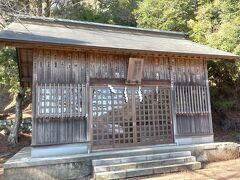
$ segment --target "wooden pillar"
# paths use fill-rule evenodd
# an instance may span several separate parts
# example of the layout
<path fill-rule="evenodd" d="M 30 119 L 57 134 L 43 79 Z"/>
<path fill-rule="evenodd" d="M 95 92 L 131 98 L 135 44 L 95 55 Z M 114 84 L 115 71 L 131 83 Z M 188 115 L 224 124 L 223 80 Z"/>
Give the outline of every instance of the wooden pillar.
<path fill-rule="evenodd" d="M 207 62 L 207 61 L 205 58 L 204 60 L 205 76 L 205 81 L 207 89 L 207 97 L 208 109 L 209 117 L 208 115 L 209 119 L 208 118 L 209 122 L 209 127 L 210 125 L 209 130 L 212 135 L 213 134 L 213 130 L 212 119 L 211 107 L 210 94 L 209 86 L 208 77 Z"/>
<path fill-rule="evenodd" d="M 86 77 L 85 81 L 86 83 L 85 87 L 86 93 L 86 99 L 85 103 L 86 107 L 86 115 L 83 116 L 86 116 L 87 126 L 87 135 L 86 139 L 89 143 L 90 142 L 88 146 L 88 154 L 92 149 L 92 138 L 93 140 L 92 133 L 92 111 L 92 88 L 90 86 L 90 61 L 91 63 L 93 59 L 93 55 L 88 53 L 85 53 L 85 59 L 86 73 Z"/>
<path fill-rule="evenodd" d="M 37 133 L 37 129 L 36 125 L 37 127 L 36 119 L 37 115 L 35 114 L 37 113 L 36 108 L 36 104 L 37 100 L 36 102 L 37 94 L 37 67 L 38 67 L 37 65 L 38 61 L 37 63 L 38 56 L 37 52 L 38 52 L 35 48 L 33 51 L 33 73 L 32 77 L 33 75 L 32 82 L 32 90 L 31 88 L 32 92 L 32 145 L 36 145 Z"/>
<path fill-rule="evenodd" d="M 177 133 L 177 128 L 176 111 L 176 107 L 175 90 L 175 66 L 174 68 L 175 63 L 175 59 L 172 57 L 169 58 L 170 69 L 170 73 L 171 87 L 171 111 L 172 115 L 173 131 L 174 143 L 175 141 L 175 140 Z"/>

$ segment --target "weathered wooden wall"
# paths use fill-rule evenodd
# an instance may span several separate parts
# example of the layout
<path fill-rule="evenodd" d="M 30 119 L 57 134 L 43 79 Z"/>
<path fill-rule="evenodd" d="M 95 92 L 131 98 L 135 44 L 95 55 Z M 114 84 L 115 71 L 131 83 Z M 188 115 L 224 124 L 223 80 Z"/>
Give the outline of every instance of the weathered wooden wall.
<path fill-rule="evenodd" d="M 35 81 L 38 83 L 62 83 L 73 84 L 86 83 L 86 57 L 84 53 L 82 53 L 67 51 L 46 50 L 40 49 L 34 49 L 33 55 L 33 59 L 36 72 L 36 77 Z"/>
<path fill-rule="evenodd" d="M 207 79 L 206 65 L 204 59 L 196 58 L 178 57 L 180 58 L 140 55 L 135 57 L 144 58 L 143 76 L 142 80 L 164 80 L 173 81 L 173 104 L 174 106 L 173 115 L 176 121 L 176 135 L 183 136 L 207 134 L 212 133 L 208 88 L 206 79 Z M 33 49 L 33 92 L 36 93 L 36 88 L 37 84 L 45 83 L 49 85 L 58 84 L 64 85 L 69 84 L 84 84 L 88 88 L 91 79 L 126 79 L 129 56 L 130 55 L 103 53 L 52 50 L 44 49 Z M 82 132 L 86 127 L 82 120 L 82 117 L 77 117 L 71 118 L 67 116 L 55 118 L 56 117 L 37 116 L 37 108 L 35 104 L 33 107 L 33 144 L 50 144 L 67 143 L 80 142 L 88 140 L 88 134 Z M 34 96 L 33 103 L 39 103 Z M 85 107 L 89 110 L 88 103 Z M 86 116 L 90 113 L 86 110 Z M 191 102 L 197 103 L 192 105 Z"/>
<path fill-rule="evenodd" d="M 205 84 L 206 80 L 205 67 L 204 60 L 201 58 L 174 58 L 173 68 L 174 80 L 175 84 L 178 85 L 207 85 Z"/>
<path fill-rule="evenodd" d="M 212 125 L 211 112 L 210 108 L 209 99 L 208 79 L 205 60 L 201 58 L 176 58 L 173 64 L 174 84 L 174 88 L 175 100 L 174 102 L 176 111 L 176 123 L 177 135 L 182 136 L 201 135 L 208 134 L 212 134 Z"/>
<path fill-rule="evenodd" d="M 71 143 L 84 142 L 87 140 L 86 128 L 87 128 L 84 118 L 80 117 L 38 117 L 35 121 L 36 125 L 36 129 L 33 129 L 36 131 L 35 144 L 39 145 L 44 144 L 44 145 L 49 144 Z"/>
<path fill-rule="evenodd" d="M 33 89 L 34 95 L 33 102 L 33 136 L 32 145 L 52 144 L 83 142 L 87 140 L 87 136 L 86 132 L 87 126 L 85 118 L 86 112 L 83 115 L 82 109 L 86 109 L 87 105 L 85 102 L 83 106 L 82 97 L 76 95 L 76 90 L 82 93 L 83 89 L 78 87 L 86 84 L 87 79 L 86 78 L 86 57 L 84 53 L 59 51 L 53 50 L 33 49 Z M 45 108 L 44 112 L 41 111 L 41 107 Z M 72 110 L 64 107 L 71 107 L 72 104 Z M 40 94 L 40 90 L 43 91 L 43 95 Z M 74 105 L 69 101 L 75 101 Z M 78 111 L 75 110 L 77 107 Z M 85 92 L 86 94 L 86 87 Z"/>

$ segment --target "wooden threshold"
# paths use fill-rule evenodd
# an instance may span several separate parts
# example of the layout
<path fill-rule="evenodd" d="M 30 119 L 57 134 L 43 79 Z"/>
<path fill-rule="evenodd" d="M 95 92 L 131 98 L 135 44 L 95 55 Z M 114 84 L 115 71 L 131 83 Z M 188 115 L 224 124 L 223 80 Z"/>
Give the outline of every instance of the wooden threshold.
<path fill-rule="evenodd" d="M 64 143 L 58 143 L 46 144 L 48 143 L 40 144 L 31 144 L 31 147 L 42 147 L 46 146 L 44 147 L 49 146 L 58 146 L 70 144 L 87 144 L 91 142 L 89 141 L 85 141 L 81 142 L 76 142 L 66 143 L 68 142 Z"/>
<path fill-rule="evenodd" d="M 98 149 L 92 149 L 91 152 L 102 152 L 113 151 L 128 150 L 140 149 L 147 148 L 159 147 L 174 146 L 178 144 L 175 143 L 168 143 L 164 144 L 160 144 L 144 145 L 135 146 L 125 147 L 112 148 Z"/>
<path fill-rule="evenodd" d="M 207 136 L 214 135 L 214 133 L 208 133 L 206 134 L 185 134 L 179 135 L 175 135 L 175 137 L 203 137 Z"/>

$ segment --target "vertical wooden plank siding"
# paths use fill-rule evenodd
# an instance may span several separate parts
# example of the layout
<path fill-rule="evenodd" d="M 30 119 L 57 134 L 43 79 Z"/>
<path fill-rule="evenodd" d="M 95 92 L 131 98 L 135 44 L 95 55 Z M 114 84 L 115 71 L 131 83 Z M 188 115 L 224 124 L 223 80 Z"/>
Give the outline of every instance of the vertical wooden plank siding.
<path fill-rule="evenodd" d="M 146 56 L 148 57 L 144 57 L 143 75 L 142 76 L 143 80 L 170 80 L 170 73 L 169 68 L 170 66 L 169 62 L 168 57 L 152 57 Z"/>
<path fill-rule="evenodd" d="M 85 70 L 86 72 L 85 63 L 85 53 L 75 52 L 68 51 L 68 52 L 54 50 L 34 49 L 33 52 L 33 64 L 35 65 L 33 71 L 33 137 L 32 144 L 34 145 L 82 142 L 87 140 L 86 135 L 84 132 L 86 128 L 84 123 L 85 119 L 81 113 L 73 110 L 78 109 L 83 105 L 79 103 L 85 103 L 86 96 L 83 101 L 77 96 L 78 92 L 83 93 L 82 88 L 83 90 L 82 83 L 85 90 L 86 79 Z M 74 99 L 79 99 L 78 103 Z M 41 98 L 45 99 L 41 102 Z M 44 105 L 43 109 L 40 105 Z M 81 97 L 86 95 L 82 94 Z M 79 87 L 78 84 L 82 84 Z M 65 108 L 65 114 L 63 113 Z"/>
<path fill-rule="evenodd" d="M 40 84 L 36 84 L 36 97 L 38 102 L 36 105 L 35 117 L 38 124 L 38 126 L 41 130 L 38 131 L 39 135 L 35 138 L 36 144 L 48 144 L 82 142 L 87 140 L 85 132 L 86 126 L 84 122 L 84 115 L 86 107 L 85 108 L 86 96 L 86 89 L 84 85 L 73 84 L 57 84 L 57 86 L 47 83 L 42 83 Z M 61 94 L 57 93 L 59 89 L 62 89 Z M 57 97 L 61 99 L 61 101 L 56 102 Z M 77 92 L 82 95 L 78 96 Z M 58 139 L 58 135 L 60 135 L 60 139 Z M 75 98 L 76 100 L 75 102 L 74 97 L 79 97 Z"/>
<path fill-rule="evenodd" d="M 90 92 L 90 79 L 127 79 L 127 75 L 129 55 L 94 52 L 71 51 L 67 51 L 39 49 L 34 49 L 33 52 L 33 114 L 33 144 L 47 144 L 70 143 L 86 141 L 91 141 L 92 137 L 90 133 L 91 129 L 91 109 L 89 101 L 91 101 Z M 144 62 L 142 76 L 142 80 L 166 80 L 171 82 L 172 115 L 174 123 L 174 131 L 175 135 L 191 135 L 212 133 L 210 101 L 205 60 L 201 58 L 174 57 L 142 55 L 135 55 L 134 58 L 143 58 Z M 87 134 L 83 133 L 85 129 L 90 129 Z M 38 104 L 43 96 L 45 97 L 42 103 Z M 47 108 L 41 108 L 42 104 Z M 75 110 L 82 108 L 80 112 Z M 86 119 L 87 116 L 87 123 L 85 123 Z"/>
<path fill-rule="evenodd" d="M 209 96 L 208 81 L 206 84 L 207 78 L 207 74 L 205 60 L 201 58 L 190 58 L 192 59 L 184 58 L 178 58 L 175 62 L 176 78 L 174 84 L 174 92 L 176 107 L 175 105 L 176 111 L 175 110 L 176 118 L 176 126 L 177 132 L 174 134 L 179 135 L 187 136 L 205 134 L 212 134 L 212 125 L 210 106 L 209 99 L 208 94 Z"/>
<path fill-rule="evenodd" d="M 33 117 L 34 124 L 33 131 L 36 135 L 33 135 L 33 145 L 40 144 L 48 144 L 69 143 L 80 142 L 90 140 L 89 134 L 85 135 L 85 130 L 90 128 L 89 120 L 85 125 L 83 118 L 84 117 L 89 115 L 89 110 L 88 99 L 90 95 L 88 91 L 89 87 L 90 78 L 95 78 L 102 79 L 106 78 L 119 79 L 126 78 L 127 74 L 128 55 L 112 55 L 101 53 L 93 53 L 79 52 L 63 51 L 44 49 L 33 49 L 34 55 L 33 61 L 36 65 L 36 68 L 34 69 L 35 77 L 33 80 L 34 94 L 33 99 L 35 111 Z M 74 111 L 72 110 L 78 108 L 82 107 L 82 113 Z M 75 90 L 78 95 L 75 96 L 73 93 Z M 43 101 L 39 104 L 39 103 L 43 97 L 45 97 Z M 40 106 L 42 102 L 43 106 L 42 109 Z M 81 91 L 84 87 L 85 91 Z"/>

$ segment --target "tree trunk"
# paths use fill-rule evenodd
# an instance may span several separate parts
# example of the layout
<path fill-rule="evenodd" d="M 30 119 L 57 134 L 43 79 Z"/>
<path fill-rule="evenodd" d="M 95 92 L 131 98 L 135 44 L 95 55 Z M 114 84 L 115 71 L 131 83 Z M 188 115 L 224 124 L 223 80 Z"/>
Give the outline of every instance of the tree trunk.
<path fill-rule="evenodd" d="M 38 16 L 42 16 L 42 0 L 37 0 L 37 14 Z"/>
<path fill-rule="evenodd" d="M 51 0 L 45 0 L 45 1 L 44 5 L 45 3 L 44 7 L 43 11 L 44 9 L 44 14 L 42 14 L 46 17 L 50 17 L 51 5 Z"/>
<path fill-rule="evenodd" d="M 23 88 L 20 88 L 19 92 L 16 98 L 16 105 L 15 109 L 16 113 L 15 116 L 15 120 L 10 132 L 8 139 L 9 144 L 14 145 L 16 145 L 18 142 L 18 130 L 22 120 L 22 110 L 24 95 L 25 93 Z"/>

